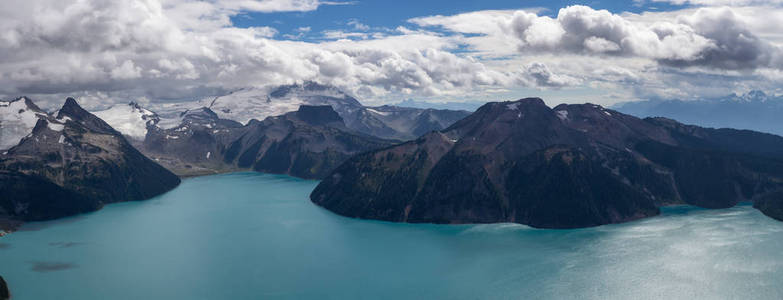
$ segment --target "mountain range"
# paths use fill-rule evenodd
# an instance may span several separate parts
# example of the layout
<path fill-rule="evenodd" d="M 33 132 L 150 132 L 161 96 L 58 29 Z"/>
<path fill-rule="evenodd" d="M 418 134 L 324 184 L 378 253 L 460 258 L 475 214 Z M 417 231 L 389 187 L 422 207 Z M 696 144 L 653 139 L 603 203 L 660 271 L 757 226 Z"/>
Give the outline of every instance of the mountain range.
<path fill-rule="evenodd" d="M 640 117 L 665 117 L 678 120 L 683 123 L 716 128 L 725 128 L 746 129 L 776 134 L 783 135 L 783 96 L 768 95 L 762 91 L 755 90 L 742 95 L 733 94 L 723 97 L 688 101 L 678 100 L 651 100 L 636 102 L 627 102 L 618 104 L 612 107 L 621 112 Z"/>
<path fill-rule="evenodd" d="M 512 222 L 543 228 L 578 228 L 630 221 L 659 214 L 659 206 L 685 204 L 708 208 L 728 208 L 742 201 L 755 201 L 759 209 L 774 217 L 779 217 L 773 207 L 780 207 L 782 200 L 778 195 L 783 191 L 783 137 L 744 130 L 712 129 L 686 125 L 664 118 L 641 119 L 591 104 L 548 107 L 537 97 L 511 102 L 488 103 L 466 118 L 445 129 L 399 145 L 354 156 L 323 180 L 312 193 L 311 201 L 336 213 L 351 217 L 415 223 L 485 223 Z"/>
<path fill-rule="evenodd" d="M 354 131 L 386 139 L 407 140 L 414 139 L 426 132 L 443 129 L 468 115 L 469 111 L 425 108 L 414 108 L 395 106 L 380 106 L 376 107 L 364 106 L 355 98 L 334 87 L 311 82 L 306 82 L 299 84 L 285 85 L 270 89 L 263 88 L 238 90 L 228 95 L 200 100 L 195 102 L 158 104 L 150 108 L 159 120 L 154 123 L 164 129 L 175 127 L 181 124 L 185 111 L 209 107 L 221 119 L 232 120 L 246 126 L 251 120 L 261 121 L 269 117 L 278 116 L 298 110 L 301 105 L 318 106 L 330 106 L 342 117 L 346 127 Z M 139 124 L 146 123 L 146 119 L 141 121 L 137 118 L 131 121 L 121 119 L 125 117 L 106 118 L 108 122 L 118 128 L 128 127 L 130 123 L 137 124 L 137 129 Z M 114 115 L 114 111 L 124 111 L 128 109 L 113 107 L 108 113 L 96 112 L 99 116 Z M 133 131 L 128 131 L 127 135 L 134 135 Z M 111 123 L 113 118 L 117 123 Z M 120 115 L 126 116 L 127 112 Z"/>
<path fill-rule="evenodd" d="M 263 89 L 242 90 L 229 95 L 193 103 L 163 104 L 159 113 L 134 102 L 91 113 L 83 109 L 70 97 L 56 113 L 45 112 L 26 97 L 0 103 L 0 233 L 18 226 L 21 222 L 46 220 L 95 210 L 107 203 L 146 199 L 160 194 L 178 185 L 180 180 L 177 176 L 191 176 L 245 170 L 284 174 L 311 179 L 320 179 L 352 155 L 392 145 L 430 131 L 445 128 L 470 113 L 463 111 L 403 108 L 394 106 L 364 107 L 356 100 L 333 87 L 307 82 L 303 84 L 278 87 L 265 94 Z"/>
<path fill-rule="evenodd" d="M 179 175 L 190 176 L 242 170 L 252 170 L 293 175 L 298 177 L 319 179 L 351 155 L 415 138 L 425 133 L 445 128 L 469 114 L 465 111 L 409 108 L 393 106 L 365 107 L 354 98 L 333 87 L 310 82 L 281 86 L 274 89 L 244 89 L 228 95 L 186 104 L 164 104 L 149 110 L 136 103 L 115 106 L 95 113 L 124 134 L 144 153 Z"/>
<path fill-rule="evenodd" d="M 231 120 L 222 119 L 209 108 L 204 108 L 188 111 L 179 126 L 169 129 L 151 129 L 140 149 L 149 156 L 176 173 L 182 175 L 198 175 L 229 171 L 250 170 L 269 173 L 285 174 L 310 179 L 320 179 L 346 159 L 355 154 L 393 145 L 396 141 L 383 139 L 350 130 L 345 125 L 342 118 L 329 106 L 315 106 L 303 105 L 296 111 L 258 121 L 253 118 L 246 126 Z"/>
<path fill-rule="evenodd" d="M 133 102 L 90 114 L 70 98 L 54 114 L 42 110 L 26 96 L 0 104 L 0 234 L 26 221 L 46 220 L 95 210 L 107 203 L 148 199 L 178 186 L 180 177 L 246 170 L 290 175 L 310 179 L 323 179 L 310 196 L 313 202 L 343 216 L 400 222 L 455 223 L 514 222 L 542 228 L 572 228 L 624 222 L 657 215 L 661 206 L 686 204 L 709 208 L 727 208 L 746 200 L 767 215 L 783 221 L 783 137 L 747 130 L 703 128 L 660 117 L 643 119 L 591 104 L 548 107 L 538 98 L 485 104 L 474 112 L 389 106 L 367 107 L 333 87 L 307 82 L 270 89 L 247 89 L 221 97 L 190 103 L 167 103 L 148 108 Z M 759 93 L 743 96 L 744 104 L 777 102 Z"/>

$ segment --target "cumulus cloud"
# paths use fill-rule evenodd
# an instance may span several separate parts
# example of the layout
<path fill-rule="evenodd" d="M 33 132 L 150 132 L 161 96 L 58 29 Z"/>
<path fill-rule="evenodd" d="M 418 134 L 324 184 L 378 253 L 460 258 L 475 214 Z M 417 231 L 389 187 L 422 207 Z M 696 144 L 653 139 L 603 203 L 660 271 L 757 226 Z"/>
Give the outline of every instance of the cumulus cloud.
<path fill-rule="evenodd" d="M 524 68 L 524 74 L 525 74 L 535 81 L 537 86 L 557 87 L 578 85 L 580 83 L 578 79 L 565 75 L 553 74 L 547 66 L 546 64 L 540 63 L 532 63 Z"/>
<path fill-rule="evenodd" d="M 643 22 L 604 10 L 596 10 L 586 6 L 576 5 L 560 9 L 556 17 L 540 16 L 534 13 L 523 11 L 501 13 L 492 11 L 484 13 L 470 13 L 447 17 L 439 16 L 412 19 L 411 22 L 424 26 L 439 26 L 455 32 L 501 36 L 516 41 L 518 51 L 522 53 L 537 52 L 566 52 L 590 55 L 633 56 L 651 59 L 670 66 L 699 66 L 722 69 L 753 69 L 763 67 L 781 68 L 777 59 L 781 54 L 781 48 L 761 39 L 751 31 L 749 25 L 729 7 L 701 8 L 690 14 L 676 16 L 667 21 Z"/>

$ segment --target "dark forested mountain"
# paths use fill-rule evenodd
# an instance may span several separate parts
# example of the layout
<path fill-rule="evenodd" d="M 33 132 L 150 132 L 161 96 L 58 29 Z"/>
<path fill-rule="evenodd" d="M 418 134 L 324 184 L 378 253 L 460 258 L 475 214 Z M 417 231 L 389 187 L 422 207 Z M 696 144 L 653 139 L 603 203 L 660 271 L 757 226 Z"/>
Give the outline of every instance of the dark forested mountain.
<path fill-rule="evenodd" d="M 665 117 L 675 119 L 683 123 L 709 127 L 746 129 L 783 135 L 783 97 L 768 95 L 761 91 L 752 91 L 743 95 L 732 95 L 721 98 L 691 101 L 671 100 L 653 100 L 637 102 L 630 102 L 618 104 L 614 108 L 619 111 L 640 117 Z"/>
<path fill-rule="evenodd" d="M 219 118 L 217 114 L 207 108 L 200 108 L 186 113 L 180 126 L 166 130 L 157 128 L 149 132 L 143 146 L 143 151 L 165 166 L 179 174 L 186 175 L 207 174 L 222 171 L 247 170 L 291 175 L 304 178 L 321 178 L 349 157 L 355 154 L 388 146 L 395 142 L 374 137 L 348 129 L 339 115 L 329 106 L 313 106 L 303 105 L 296 111 L 279 116 L 269 117 L 262 121 L 251 120 L 246 126 L 234 121 Z"/>
<path fill-rule="evenodd" d="M 629 221 L 659 214 L 659 205 L 687 204 L 710 208 L 727 208 L 743 201 L 756 201 L 758 207 L 770 213 L 783 199 L 770 197 L 783 190 L 783 137 L 749 131 L 725 129 L 716 130 L 684 125 L 667 118 L 641 119 L 591 104 L 561 105 L 551 110 L 541 99 L 531 98 L 512 102 L 490 103 L 443 131 L 430 133 L 416 140 L 353 157 L 324 179 L 312 193 L 311 199 L 315 203 L 344 216 L 406 222 L 459 223 L 512 222 L 547 228 L 574 228 Z"/>
<path fill-rule="evenodd" d="M 144 156 L 127 142 L 123 136 L 102 120 L 81 108 L 74 99 L 68 98 L 60 110 L 54 115 L 38 112 L 34 128 L 15 146 L 0 154 L 0 218 L 7 224 L 17 221 L 36 221 L 56 218 L 96 210 L 106 203 L 147 199 L 163 193 L 177 186 L 181 182 L 177 176 Z"/>

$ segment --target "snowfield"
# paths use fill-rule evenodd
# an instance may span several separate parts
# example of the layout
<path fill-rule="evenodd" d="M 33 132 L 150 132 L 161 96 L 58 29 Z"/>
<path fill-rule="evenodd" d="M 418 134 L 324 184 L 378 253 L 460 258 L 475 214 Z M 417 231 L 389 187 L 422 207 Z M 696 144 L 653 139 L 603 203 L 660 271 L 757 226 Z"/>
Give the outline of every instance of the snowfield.
<path fill-rule="evenodd" d="M 214 111 L 220 118 L 237 121 L 242 124 L 247 124 L 251 119 L 262 120 L 271 116 L 279 116 L 289 112 L 298 110 L 301 105 L 331 105 L 337 112 L 344 112 L 346 107 L 352 105 L 360 107 L 358 102 L 335 88 L 329 88 L 307 83 L 303 85 L 284 86 L 272 91 L 266 88 L 243 89 L 224 96 L 213 98 L 204 99 L 200 101 L 201 106 L 207 107 Z"/>
<path fill-rule="evenodd" d="M 144 140 L 147 133 L 147 125 L 155 126 L 161 120 L 156 114 L 149 110 L 145 109 L 134 103 L 125 105 L 116 105 L 106 110 L 94 112 L 92 113 L 102 119 L 115 129 L 124 135 L 137 140 Z"/>

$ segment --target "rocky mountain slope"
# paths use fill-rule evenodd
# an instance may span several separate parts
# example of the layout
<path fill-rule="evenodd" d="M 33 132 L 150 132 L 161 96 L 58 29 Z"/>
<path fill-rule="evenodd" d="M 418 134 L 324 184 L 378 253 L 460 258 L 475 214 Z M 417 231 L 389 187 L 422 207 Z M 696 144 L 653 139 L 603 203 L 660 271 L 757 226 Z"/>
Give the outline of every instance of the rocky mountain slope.
<path fill-rule="evenodd" d="M 180 182 L 178 177 L 141 154 L 118 132 L 102 120 L 83 109 L 72 98 L 68 98 L 56 115 L 40 113 L 33 129 L 15 146 L 0 154 L 0 218 L 5 220 L 6 227 L 12 221 L 41 221 L 96 210 L 108 203 L 148 199 L 163 193 L 177 186 Z"/>
<path fill-rule="evenodd" d="M 741 201 L 755 201 L 762 210 L 772 211 L 761 203 L 779 203 L 780 198 L 769 197 L 783 190 L 783 137 L 749 131 L 708 129 L 684 125 L 668 119 L 641 119 L 593 105 L 562 105 L 550 110 L 541 99 L 532 98 L 511 102 L 486 104 L 471 115 L 440 132 L 433 132 L 413 141 L 353 157 L 324 179 L 312 193 L 311 199 L 315 203 L 344 216 L 402 222 L 461 223 L 514 222 L 542 228 L 577 228 L 629 221 L 656 215 L 662 205 L 687 204 L 710 208 L 732 207 Z"/>
<path fill-rule="evenodd" d="M 689 124 L 709 127 L 746 129 L 783 135 L 783 118 L 779 117 L 783 114 L 783 97 L 779 96 L 768 95 L 761 91 L 752 91 L 742 95 L 731 95 L 719 98 L 687 101 L 677 100 L 653 100 L 637 102 L 631 102 L 618 104 L 614 108 L 621 112 L 641 117 L 668 117 Z"/>
<path fill-rule="evenodd" d="M 184 115 L 182 125 L 169 129 L 155 129 L 149 133 L 142 148 L 144 152 L 171 170 L 183 175 L 195 175 L 229 171 L 250 170 L 270 173 L 287 174 L 303 178 L 321 178 L 352 155 L 388 146 L 395 142 L 359 133 L 349 129 L 345 126 L 341 117 L 329 106 L 313 106 L 303 105 L 296 111 L 287 113 L 281 116 L 269 117 L 262 121 L 251 120 L 246 126 L 231 120 L 221 119 L 218 114 L 207 108 L 189 111 Z"/>

